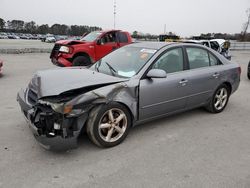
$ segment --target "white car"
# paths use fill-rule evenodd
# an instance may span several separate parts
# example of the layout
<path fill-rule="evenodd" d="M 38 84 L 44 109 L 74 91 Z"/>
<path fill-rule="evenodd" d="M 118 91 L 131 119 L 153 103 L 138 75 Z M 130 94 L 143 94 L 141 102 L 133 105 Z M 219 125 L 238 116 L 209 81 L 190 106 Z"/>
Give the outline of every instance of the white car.
<path fill-rule="evenodd" d="M 45 42 L 52 43 L 56 42 L 56 38 L 52 36 L 50 36 L 46 38 L 45 41 Z"/>
<path fill-rule="evenodd" d="M 226 40 L 222 39 L 214 39 L 210 40 L 188 40 L 183 42 L 190 43 L 194 43 L 203 45 L 213 49 L 214 50 L 218 52 L 228 59 L 229 60 L 231 60 L 230 49 L 230 42 Z"/>

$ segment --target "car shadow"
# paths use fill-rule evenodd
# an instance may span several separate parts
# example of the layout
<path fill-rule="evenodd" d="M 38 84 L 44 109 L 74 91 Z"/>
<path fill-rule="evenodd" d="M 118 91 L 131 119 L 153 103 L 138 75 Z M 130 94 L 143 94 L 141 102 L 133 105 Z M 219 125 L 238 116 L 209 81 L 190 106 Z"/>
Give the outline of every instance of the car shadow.
<path fill-rule="evenodd" d="M 182 120 L 183 120 L 183 124 L 185 124 L 185 120 L 197 116 L 197 118 L 201 115 L 207 114 L 214 115 L 210 113 L 209 113 L 203 108 L 199 108 L 191 110 L 185 112 L 179 113 L 165 117 L 139 124 L 131 128 L 130 131 L 128 135 L 129 138 L 128 138 L 123 141 L 129 142 L 130 139 L 133 139 L 133 137 L 137 137 L 139 134 L 142 135 L 150 130 L 159 128 L 163 126 L 170 126 L 177 121 Z M 103 149 L 99 147 L 94 145 L 88 138 L 88 136 L 86 132 L 84 132 L 79 136 L 78 141 L 78 150 L 79 148 L 83 149 L 82 148 L 92 151 Z"/>

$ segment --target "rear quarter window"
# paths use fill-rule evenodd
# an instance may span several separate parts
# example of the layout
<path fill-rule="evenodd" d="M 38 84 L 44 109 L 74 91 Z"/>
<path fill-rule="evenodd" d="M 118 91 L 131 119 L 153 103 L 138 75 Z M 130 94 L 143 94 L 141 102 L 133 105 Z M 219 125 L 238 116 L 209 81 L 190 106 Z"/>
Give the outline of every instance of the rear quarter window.
<path fill-rule="evenodd" d="M 222 63 L 217 59 L 219 58 L 217 58 L 211 53 L 209 53 L 210 63 L 211 66 L 221 65 Z"/>
<path fill-rule="evenodd" d="M 126 33 L 120 32 L 118 34 L 118 39 L 120 43 L 128 43 L 128 39 Z"/>

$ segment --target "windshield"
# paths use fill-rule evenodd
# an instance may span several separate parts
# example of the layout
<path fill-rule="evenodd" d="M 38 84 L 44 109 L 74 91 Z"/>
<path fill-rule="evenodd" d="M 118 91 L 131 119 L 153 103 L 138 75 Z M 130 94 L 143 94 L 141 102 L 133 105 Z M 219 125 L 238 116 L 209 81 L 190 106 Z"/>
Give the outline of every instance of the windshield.
<path fill-rule="evenodd" d="M 95 41 L 102 33 L 98 31 L 94 31 L 96 32 L 92 32 L 87 35 L 80 40 L 82 41 L 92 42 Z"/>
<path fill-rule="evenodd" d="M 156 51 L 155 49 L 150 49 L 146 48 L 136 47 L 125 46 L 125 47 L 119 49 L 109 54 L 100 60 L 94 65 L 89 69 L 94 70 L 102 73 L 119 77 L 124 77 L 129 78 L 133 76 L 139 72 L 140 70 L 152 56 Z"/>

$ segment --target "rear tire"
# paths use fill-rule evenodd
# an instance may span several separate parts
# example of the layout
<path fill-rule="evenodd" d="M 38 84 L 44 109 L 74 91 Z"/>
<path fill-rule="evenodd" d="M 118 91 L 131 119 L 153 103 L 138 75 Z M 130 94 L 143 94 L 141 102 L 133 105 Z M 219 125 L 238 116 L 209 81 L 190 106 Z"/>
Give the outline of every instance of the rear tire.
<path fill-rule="evenodd" d="M 250 63 L 249 61 L 248 67 L 247 76 L 250 81 Z"/>
<path fill-rule="evenodd" d="M 75 60 L 72 61 L 72 65 L 75 66 L 89 66 L 91 63 L 89 58 L 85 56 L 79 56 L 73 59 Z"/>
<path fill-rule="evenodd" d="M 112 103 L 101 105 L 93 109 L 90 113 L 87 124 L 87 132 L 88 136 L 92 142 L 98 146 L 103 147 L 112 147 L 117 145 L 121 143 L 126 137 L 128 133 L 131 126 L 131 116 L 127 108 L 124 106 L 118 103 L 112 102 Z"/>
<path fill-rule="evenodd" d="M 223 111 L 227 104 L 229 99 L 230 94 L 230 90 L 226 84 L 222 84 L 222 85 L 218 87 L 213 95 L 212 99 L 206 107 L 207 110 L 212 113 L 219 113 Z"/>

